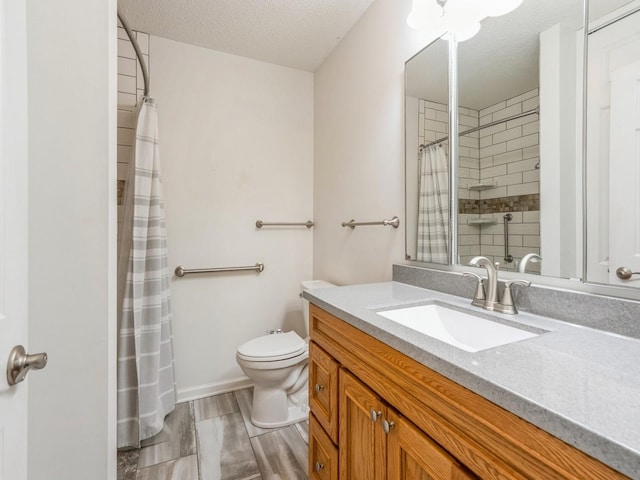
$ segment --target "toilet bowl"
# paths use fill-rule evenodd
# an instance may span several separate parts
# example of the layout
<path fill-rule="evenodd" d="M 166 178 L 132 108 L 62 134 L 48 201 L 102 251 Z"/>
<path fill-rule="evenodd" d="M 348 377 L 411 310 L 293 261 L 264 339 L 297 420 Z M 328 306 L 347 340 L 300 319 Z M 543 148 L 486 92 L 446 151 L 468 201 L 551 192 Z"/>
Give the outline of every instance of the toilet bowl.
<path fill-rule="evenodd" d="M 270 334 L 247 341 L 238 347 L 236 355 L 237 362 L 246 376 L 254 382 L 253 402 L 250 422 L 261 428 L 272 428 L 286 426 L 306 419 L 308 415 L 308 347 L 306 339 L 301 338 L 295 331 Z M 302 281 L 302 289 L 329 287 L 333 285 L 323 281 Z M 308 330 L 308 302 L 303 299 L 303 306 L 305 322 L 304 328 Z"/>
<path fill-rule="evenodd" d="M 244 373 L 254 382 L 253 405 L 251 416 L 252 423 L 258 427 L 267 428 L 281 427 L 302 420 L 308 413 L 306 398 L 296 401 L 300 396 L 300 390 L 307 390 L 307 381 L 308 345 L 295 331 L 285 333 L 278 333 L 257 338 L 243 344 L 238 348 L 236 359 Z"/>

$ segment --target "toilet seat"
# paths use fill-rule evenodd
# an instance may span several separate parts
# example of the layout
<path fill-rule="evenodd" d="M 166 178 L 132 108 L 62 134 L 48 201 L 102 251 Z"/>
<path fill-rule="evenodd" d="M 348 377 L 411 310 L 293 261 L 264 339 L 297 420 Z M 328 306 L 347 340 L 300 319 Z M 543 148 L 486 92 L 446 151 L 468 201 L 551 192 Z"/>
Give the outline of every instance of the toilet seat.
<path fill-rule="evenodd" d="M 283 333 L 275 334 L 259 337 L 244 343 L 238 347 L 237 356 L 245 360 L 255 362 L 268 362 L 289 359 L 300 355 L 306 351 L 307 345 L 305 341 L 294 331 Z"/>

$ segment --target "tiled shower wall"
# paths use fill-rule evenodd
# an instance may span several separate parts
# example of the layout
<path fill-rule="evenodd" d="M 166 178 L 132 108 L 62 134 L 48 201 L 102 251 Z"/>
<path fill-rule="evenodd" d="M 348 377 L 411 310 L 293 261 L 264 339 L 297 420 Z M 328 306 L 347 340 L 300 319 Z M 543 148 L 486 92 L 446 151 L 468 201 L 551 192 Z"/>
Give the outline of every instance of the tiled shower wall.
<path fill-rule="evenodd" d="M 130 157 L 135 137 L 135 106 L 137 101 L 143 97 L 144 85 L 142 72 L 133 47 L 123 27 L 119 23 L 118 28 L 118 89 L 117 142 L 118 216 L 118 232 L 122 221 L 122 200 Z M 134 31 L 145 62 L 148 68 L 149 62 L 149 34 Z"/>
<path fill-rule="evenodd" d="M 459 137 L 459 192 L 458 199 L 460 205 L 464 204 L 477 205 L 481 197 L 481 192 L 472 188 L 480 183 L 480 157 L 479 138 L 480 132 L 474 132 L 467 135 Z M 480 255 L 481 231 L 479 227 L 469 224 L 469 220 L 479 216 L 475 213 L 466 213 L 459 205 L 458 214 L 458 243 L 460 262 L 466 263 L 475 256 Z M 479 126 L 479 111 L 471 109 L 459 107 L 459 133 Z"/>
<path fill-rule="evenodd" d="M 476 132 L 460 139 L 459 158 L 459 198 L 479 200 L 478 192 L 468 190 L 468 185 L 478 183 L 479 179 L 479 163 L 480 155 L 478 139 L 478 133 Z M 419 145 L 426 144 L 448 135 L 448 106 L 419 98 Z M 479 116 L 478 111 L 460 107 L 459 112 L 459 130 L 463 131 L 478 126 Z M 445 140 L 441 143 L 445 151 L 449 142 Z"/>
<path fill-rule="evenodd" d="M 528 253 L 540 253 L 539 182 L 539 126 L 539 114 L 533 114 L 528 116 L 498 124 L 460 138 L 459 151 L 459 249 L 460 263 L 465 264 L 474 256 L 482 255 L 500 263 L 503 270 L 515 270 L 520 259 Z M 538 90 L 534 89 L 518 96 L 498 103 L 479 111 L 462 107 L 459 110 L 459 132 L 494 122 L 535 108 L 539 105 Z M 420 99 L 419 120 L 420 143 L 430 142 L 447 134 L 447 106 Z M 514 257 L 514 262 L 509 264 L 504 261 L 505 254 L 503 216 L 510 212 L 513 218 L 509 223 L 509 254 Z M 539 272 L 540 264 L 529 263 L 526 272 Z"/>
<path fill-rule="evenodd" d="M 480 191 L 480 218 L 496 219 L 496 224 L 480 226 L 481 246 L 480 254 L 500 263 L 503 270 L 515 270 L 519 261 L 528 253 L 540 254 L 540 226 L 539 203 L 540 182 L 539 169 L 540 164 L 539 149 L 539 114 L 533 114 L 480 130 L 480 183 L 495 184 L 496 188 Z M 537 108 L 539 104 L 538 88 L 498 103 L 480 111 L 480 126 Z M 514 257 L 514 262 L 509 264 L 504 261 L 504 216 L 506 212 L 512 213 L 513 218 L 508 224 L 509 254 Z M 540 263 L 528 263 L 527 272 L 540 272 Z"/>

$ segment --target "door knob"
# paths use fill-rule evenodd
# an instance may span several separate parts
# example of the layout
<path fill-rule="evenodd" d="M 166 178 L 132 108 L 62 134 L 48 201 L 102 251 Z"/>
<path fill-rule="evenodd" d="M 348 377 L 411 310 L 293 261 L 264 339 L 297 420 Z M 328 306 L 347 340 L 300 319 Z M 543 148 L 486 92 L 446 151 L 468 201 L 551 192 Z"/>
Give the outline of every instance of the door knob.
<path fill-rule="evenodd" d="M 23 381 L 28 373 L 32 369 L 36 370 L 44 368 L 47 363 L 47 355 L 45 352 L 36 354 L 27 354 L 23 346 L 21 345 L 17 345 L 11 350 L 7 364 L 7 380 L 9 385 L 14 385 Z"/>
<path fill-rule="evenodd" d="M 630 268 L 628 267 L 620 267 L 616 269 L 616 274 L 619 279 L 626 280 L 630 279 L 632 275 L 640 275 L 640 272 L 632 272 Z"/>
<path fill-rule="evenodd" d="M 375 409 L 371 409 L 370 412 L 370 417 L 373 423 L 375 423 L 377 420 L 382 414 L 382 412 L 380 411 L 376 411 Z"/>

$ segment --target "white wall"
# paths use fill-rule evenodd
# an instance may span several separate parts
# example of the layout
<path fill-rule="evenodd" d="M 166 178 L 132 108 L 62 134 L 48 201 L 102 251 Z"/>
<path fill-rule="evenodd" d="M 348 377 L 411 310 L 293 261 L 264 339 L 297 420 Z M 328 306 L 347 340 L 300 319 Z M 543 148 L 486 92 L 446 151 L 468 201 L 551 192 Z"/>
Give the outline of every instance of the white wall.
<path fill-rule="evenodd" d="M 391 280 L 392 263 L 404 262 L 404 226 L 405 218 L 404 193 L 404 62 L 433 39 L 434 35 L 415 32 L 407 26 L 406 19 L 411 7 L 411 0 L 376 0 L 349 33 L 315 73 L 314 170 L 314 216 L 318 226 L 314 228 L 314 277 L 344 284 Z M 354 230 L 341 227 L 341 222 L 353 218 L 360 221 L 379 221 L 395 215 L 401 218 L 400 229 L 379 226 L 359 227 Z"/>
<path fill-rule="evenodd" d="M 55 2 L 27 1 L 29 125 L 29 346 L 32 351 L 46 351 L 50 357 L 46 369 L 29 376 L 29 419 L 28 478 L 32 480 L 69 479 L 112 479 L 116 477 L 115 454 L 115 237 L 116 49 L 116 1 L 61 0 Z"/>
<path fill-rule="evenodd" d="M 251 265 L 259 261 L 265 263 L 263 274 L 249 273 L 206 274 L 172 278 L 171 285 L 177 384 L 181 400 L 234 388 L 244 377 L 235 360 L 237 346 L 271 328 L 295 328 L 302 333 L 302 306 L 298 295 L 300 281 L 312 277 L 313 232 L 304 227 L 255 229 L 256 219 L 271 222 L 304 221 L 312 219 L 313 103 L 313 74 L 214 51 L 152 36 L 150 40 L 151 92 L 159 107 L 160 152 L 163 174 L 170 268 L 180 265 L 195 268 Z"/>

